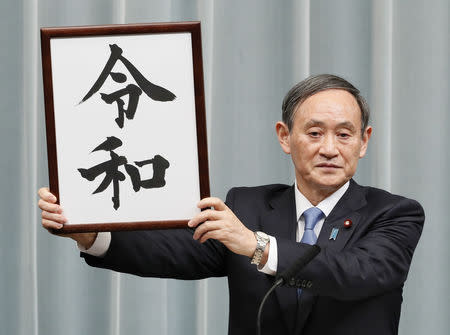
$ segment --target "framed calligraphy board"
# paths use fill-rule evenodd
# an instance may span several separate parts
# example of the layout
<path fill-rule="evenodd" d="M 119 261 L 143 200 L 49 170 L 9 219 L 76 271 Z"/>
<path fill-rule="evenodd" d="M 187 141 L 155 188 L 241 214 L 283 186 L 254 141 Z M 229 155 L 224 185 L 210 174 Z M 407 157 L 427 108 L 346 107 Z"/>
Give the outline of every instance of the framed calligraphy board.
<path fill-rule="evenodd" d="M 61 230 L 62 233 L 173 228 L 187 227 L 187 221 L 198 213 L 197 202 L 202 198 L 209 196 L 209 186 L 200 22 L 180 22 L 171 23 L 45 28 L 41 28 L 41 41 L 50 190 L 58 199 L 68 221 Z"/>

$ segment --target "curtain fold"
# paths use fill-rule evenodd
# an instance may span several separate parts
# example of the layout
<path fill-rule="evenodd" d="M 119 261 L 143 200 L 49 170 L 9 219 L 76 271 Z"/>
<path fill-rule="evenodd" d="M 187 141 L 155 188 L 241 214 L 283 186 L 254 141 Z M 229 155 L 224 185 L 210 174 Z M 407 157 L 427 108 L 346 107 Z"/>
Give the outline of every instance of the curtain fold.
<path fill-rule="evenodd" d="M 48 184 L 39 27 L 198 20 L 202 22 L 203 58 L 211 187 L 211 194 L 224 198 L 229 187 L 276 183 L 293 183 L 294 177 L 291 160 L 280 151 L 273 126 L 281 117 L 281 102 L 288 88 L 308 75 L 327 72 L 344 76 L 359 87 L 370 102 L 374 132 L 367 156 L 361 161 L 356 178 L 358 182 L 379 187 L 419 200 L 425 208 L 427 220 L 405 287 L 400 334 L 447 334 L 450 327 L 449 245 L 450 227 L 447 222 L 450 157 L 447 143 L 450 130 L 449 1 L 353 0 L 289 0 L 276 2 L 271 0 L 146 0 L 79 0 L 19 0 L 0 3 L 0 74 L 1 78 L 0 101 L 1 188 L 0 261 L 0 334 L 42 335 L 71 334 L 164 334 L 226 334 L 228 321 L 228 296 L 226 279 L 218 278 L 196 281 L 142 278 L 91 268 L 80 259 L 74 242 L 53 236 L 40 227 L 40 213 L 37 208 L 37 189 Z"/>

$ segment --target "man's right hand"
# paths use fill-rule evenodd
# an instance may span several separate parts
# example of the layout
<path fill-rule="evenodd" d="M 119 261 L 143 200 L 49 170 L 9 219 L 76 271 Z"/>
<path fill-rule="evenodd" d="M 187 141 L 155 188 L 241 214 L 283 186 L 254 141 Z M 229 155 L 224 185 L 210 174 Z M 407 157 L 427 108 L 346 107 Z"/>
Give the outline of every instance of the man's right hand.
<path fill-rule="evenodd" d="M 38 202 L 38 206 L 42 211 L 42 226 L 51 232 L 54 230 L 58 230 L 62 228 L 65 222 L 67 222 L 67 218 L 64 216 L 62 208 L 56 202 L 57 200 L 55 196 L 50 192 L 48 188 L 44 187 L 38 190 L 38 194 L 40 198 Z M 59 235 L 65 237 L 70 237 L 83 247 L 83 248 L 88 249 L 92 246 L 97 236 L 97 233 L 75 233 L 73 234 L 65 234 Z"/>

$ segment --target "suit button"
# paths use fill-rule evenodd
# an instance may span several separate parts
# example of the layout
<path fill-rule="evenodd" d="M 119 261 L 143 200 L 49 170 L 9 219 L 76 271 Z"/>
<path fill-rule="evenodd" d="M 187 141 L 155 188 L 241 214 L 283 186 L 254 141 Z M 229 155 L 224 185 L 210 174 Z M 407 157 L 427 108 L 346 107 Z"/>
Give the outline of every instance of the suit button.
<path fill-rule="evenodd" d="M 289 282 L 289 286 L 294 287 L 296 285 L 296 281 L 295 278 L 291 278 Z"/>

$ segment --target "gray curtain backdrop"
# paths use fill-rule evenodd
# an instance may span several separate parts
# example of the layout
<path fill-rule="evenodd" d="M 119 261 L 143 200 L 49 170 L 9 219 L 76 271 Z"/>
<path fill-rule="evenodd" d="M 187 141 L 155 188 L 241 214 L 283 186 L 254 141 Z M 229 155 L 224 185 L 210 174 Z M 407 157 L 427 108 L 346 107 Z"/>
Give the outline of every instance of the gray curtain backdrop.
<path fill-rule="evenodd" d="M 449 243 L 450 229 L 448 217 L 450 180 L 449 113 L 449 0 L 381 0 L 365 1 L 305 0 L 301 1 L 247 0 L 190 1 L 108 0 L 8 0 L 0 2 L 0 139 L 1 151 L 0 188 L 1 223 L 0 230 L 0 333 L 29 335 L 90 334 L 226 334 L 228 314 L 228 299 L 226 279 L 219 279 L 188 282 L 134 277 L 91 268 L 81 261 L 73 241 L 52 236 L 41 228 L 36 191 L 40 187 L 48 184 L 39 31 L 42 26 L 84 25 L 195 20 L 202 21 L 203 54 L 212 194 L 223 198 L 230 187 L 278 182 L 292 183 L 294 176 L 289 158 L 282 153 L 275 138 L 274 123 L 279 120 L 282 97 L 291 86 L 308 75 L 327 72 L 342 75 L 357 85 L 368 99 L 372 109 L 374 132 L 367 157 L 361 161 L 356 180 L 363 184 L 376 186 L 417 199 L 425 208 L 427 220 L 405 287 L 400 334 L 448 334 L 450 327 Z"/>

